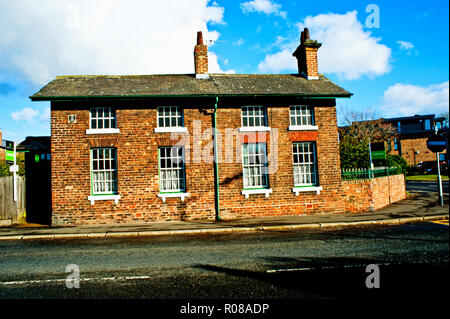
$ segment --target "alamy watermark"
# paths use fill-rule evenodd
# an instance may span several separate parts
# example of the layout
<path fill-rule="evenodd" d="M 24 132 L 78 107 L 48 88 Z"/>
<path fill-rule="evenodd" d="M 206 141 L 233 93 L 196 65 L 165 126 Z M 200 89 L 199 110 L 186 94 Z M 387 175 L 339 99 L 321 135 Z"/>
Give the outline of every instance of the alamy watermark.
<path fill-rule="evenodd" d="M 192 136 L 187 132 L 181 133 L 173 131 L 170 135 L 170 140 L 177 141 L 170 150 L 174 155 L 180 147 L 183 147 L 184 155 L 183 159 L 185 163 L 197 163 L 213 164 L 214 162 L 221 163 L 242 163 L 242 145 L 249 143 L 264 143 L 268 146 L 265 160 L 268 166 L 268 173 L 272 174 L 276 172 L 278 168 L 278 128 L 272 128 L 266 131 L 242 131 L 242 129 L 226 128 L 222 131 L 218 129 L 208 128 L 202 131 L 202 122 L 199 120 L 193 120 Z M 252 157 L 248 160 L 259 160 L 261 159 Z"/>
<path fill-rule="evenodd" d="M 74 264 L 70 264 L 66 266 L 66 272 L 67 272 L 71 273 L 66 277 L 66 282 L 65 280 L 66 287 L 70 289 L 75 288 L 80 288 L 80 269 L 78 265 Z"/>
<path fill-rule="evenodd" d="M 365 23 L 365 27 L 370 28 L 380 28 L 380 9 L 378 5 L 374 4 L 370 4 L 366 6 L 365 12 L 370 14 L 366 17 Z"/>
<path fill-rule="evenodd" d="M 366 278 L 365 285 L 366 283 L 366 287 L 370 289 L 375 288 L 380 288 L 380 269 L 378 265 L 374 264 L 368 264 L 365 269 L 366 273 L 370 273 Z"/>

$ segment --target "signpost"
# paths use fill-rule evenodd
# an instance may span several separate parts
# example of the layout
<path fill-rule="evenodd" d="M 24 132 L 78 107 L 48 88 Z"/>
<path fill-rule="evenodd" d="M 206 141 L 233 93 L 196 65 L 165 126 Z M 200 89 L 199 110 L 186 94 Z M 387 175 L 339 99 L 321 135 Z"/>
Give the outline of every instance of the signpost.
<path fill-rule="evenodd" d="M 14 173 L 13 174 L 13 201 L 16 202 L 17 200 L 17 172 L 19 171 L 19 167 L 16 162 L 16 143 L 12 141 L 6 141 L 6 146 L 5 153 L 6 157 L 5 160 L 6 164 L 12 164 L 9 168 L 10 172 Z"/>
<path fill-rule="evenodd" d="M 437 134 L 437 127 L 435 127 L 435 135 L 430 136 L 428 140 L 427 141 L 427 146 L 429 150 L 435 153 L 436 153 L 437 165 L 438 181 L 439 197 L 440 205 L 443 206 L 442 182 L 442 181 L 440 173 L 440 169 L 439 152 L 442 152 L 447 146 L 447 140 L 444 136 Z"/>
<path fill-rule="evenodd" d="M 14 164 L 14 142 L 10 141 L 7 140 L 6 143 L 5 153 L 6 157 L 6 164 Z"/>

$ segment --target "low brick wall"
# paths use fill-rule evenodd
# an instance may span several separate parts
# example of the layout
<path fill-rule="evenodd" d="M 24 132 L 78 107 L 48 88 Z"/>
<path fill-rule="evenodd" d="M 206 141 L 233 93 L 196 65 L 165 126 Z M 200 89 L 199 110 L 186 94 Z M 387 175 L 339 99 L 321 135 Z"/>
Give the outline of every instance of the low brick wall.
<path fill-rule="evenodd" d="M 406 197 L 405 184 L 405 179 L 403 174 L 395 175 L 370 179 L 343 181 L 342 183 L 344 195 L 345 209 L 346 212 L 354 212 L 371 211 L 376 210 L 403 199 Z"/>

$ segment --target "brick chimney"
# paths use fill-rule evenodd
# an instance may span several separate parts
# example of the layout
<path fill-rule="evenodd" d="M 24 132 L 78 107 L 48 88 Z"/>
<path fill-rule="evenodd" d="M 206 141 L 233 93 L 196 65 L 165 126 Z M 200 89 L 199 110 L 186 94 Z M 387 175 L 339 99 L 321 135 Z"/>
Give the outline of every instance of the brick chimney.
<path fill-rule="evenodd" d="M 207 45 L 203 45 L 203 39 L 202 32 L 200 31 L 198 32 L 197 33 L 197 45 L 195 46 L 194 53 L 194 57 L 195 75 L 197 79 L 207 79 L 209 78 L 208 69 L 208 64 Z"/>
<path fill-rule="evenodd" d="M 309 32 L 308 28 L 304 28 L 304 31 L 301 31 L 300 44 L 293 54 L 297 58 L 298 62 L 298 66 L 299 74 L 303 76 L 309 80 L 314 80 L 319 79 L 318 67 L 317 56 L 317 52 L 321 45 L 321 43 L 319 43 L 315 40 L 311 40 L 309 36 Z"/>

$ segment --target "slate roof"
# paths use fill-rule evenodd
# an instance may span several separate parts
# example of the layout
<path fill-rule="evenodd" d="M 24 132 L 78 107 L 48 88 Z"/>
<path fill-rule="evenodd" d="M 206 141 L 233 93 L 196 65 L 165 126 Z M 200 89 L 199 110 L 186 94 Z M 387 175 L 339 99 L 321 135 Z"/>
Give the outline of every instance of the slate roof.
<path fill-rule="evenodd" d="M 100 76 L 59 76 L 29 98 L 34 101 L 51 100 L 113 98 L 173 97 L 242 96 L 313 96 L 336 97 L 350 97 L 352 94 L 332 82 L 324 76 L 320 76 L 320 80 L 308 80 L 298 75 L 294 74 L 260 75 L 210 74 L 208 79 L 196 79 L 194 74 L 176 74 L 172 75 L 140 75 L 110 76 L 106 75 Z"/>
<path fill-rule="evenodd" d="M 29 136 L 17 146 L 17 151 L 26 151 L 24 150 L 33 151 L 43 151 L 50 150 L 51 144 L 51 137 L 49 136 Z"/>

